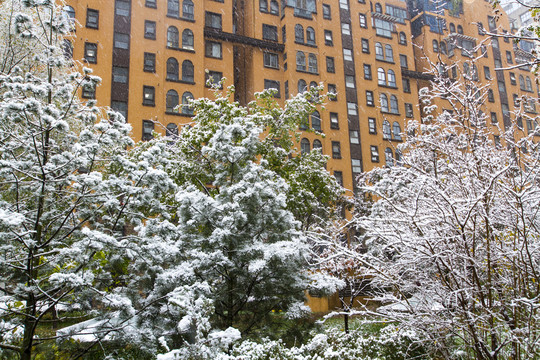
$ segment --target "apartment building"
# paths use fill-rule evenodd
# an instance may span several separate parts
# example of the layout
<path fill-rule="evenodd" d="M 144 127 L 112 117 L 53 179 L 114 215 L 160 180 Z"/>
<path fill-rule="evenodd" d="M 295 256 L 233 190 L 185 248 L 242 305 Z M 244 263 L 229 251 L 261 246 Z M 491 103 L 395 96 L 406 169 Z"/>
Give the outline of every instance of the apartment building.
<path fill-rule="evenodd" d="M 407 120 L 422 117 L 417 90 L 430 84 L 432 64 L 454 65 L 448 76 L 458 78 L 465 74 L 480 84 L 487 84 L 491 87 L 484 111 L 502 129 L 511 125 L 510 110 L 523 105 L 522 96 L 536 97 L 538 88 L 528 66 L 514 67 L 531 59 L 530 53 L 517 47 L 505 35 L 510 25 L 505 15 L 493 18 L 491 4 L 483 0 L 462 1 L 402 0 L 251 0 L 70 0 L 66 9 L 80 24 L 73 37 L 73 57 L 86 63 L 104 80 L 97 90 L 83 89 L 82 98 L 96 98 L 99 104 L 108 106 L 122 113 L 132 125 L 135 140 L 150 139 L 153 131 L 172 135 L 193 120 L 189 108 L 176 109 L 177 104 L 186 104 L 190 98 L 214 96 L 206 81 L 211 78 L 216 81 L 226 78 L 224 85 L 235 85 L 237 101 L 244 105 L 254 98 L 254 93 L 267 88 L 277 88 L 276 98 L 282 104 L 293 95 L 319 83 L 337 96 L 310 117 L 308 126 L 326 135 L 322 137 L 307 131 L 298 145 L 303 152 L 318 148 L 331 157 L 327 167 L 347 189 L 353 190 L 356 174 L 399 160 L 399 150 Z M 536 113 L 534 100 L 524 103 L 531 114 Z M 525 132 L 535 128 L 532 124 L 521 124 Z M 502 35 L 491 39 L 486 36 L 487 31 Z M 506 71 L 495 69 L 514 68 Z"/>

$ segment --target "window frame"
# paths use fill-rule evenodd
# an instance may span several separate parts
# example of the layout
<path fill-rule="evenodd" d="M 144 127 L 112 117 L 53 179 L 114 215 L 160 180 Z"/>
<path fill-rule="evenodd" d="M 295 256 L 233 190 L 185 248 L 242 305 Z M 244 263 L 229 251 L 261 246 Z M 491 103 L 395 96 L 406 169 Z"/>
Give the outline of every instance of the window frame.
<path fill-rule="evenodd" d="M 86 28 L 95 29 L 99 29 L 99 10 L 88 8 L 87 7 L 86 20 Z M 91 19 L 95 19 L 95 23 L 94 21 L 90 21 Z M 95 16 L 91 16 L 92 13 Z"/>

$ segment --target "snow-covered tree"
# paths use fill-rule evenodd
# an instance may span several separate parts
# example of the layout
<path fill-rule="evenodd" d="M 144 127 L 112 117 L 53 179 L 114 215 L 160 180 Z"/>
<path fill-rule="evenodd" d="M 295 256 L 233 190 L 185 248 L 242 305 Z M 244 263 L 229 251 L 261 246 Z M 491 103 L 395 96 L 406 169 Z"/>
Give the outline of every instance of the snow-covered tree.
<path fill-rule="evenodd" d="M 80 74 L 63 52 L 64 38 L 72 25 L 54 1 L 11 1 L 2 2 L 2 21 L 8 13 L 8 21 L 1 31 L 9 33 L 9 41 L 2 43 L 0 63 L 9 64 L 0 75 L 0 350 L 3 356 L 15 351 L 21 359 L 34 359 L 35 347 L 57 337 L 38 331 L 49 322 L 60 323 L 76 311 L 84 316 L 96 316 L 102 311 L 130 309 L 121 292 L 133 275 L 126 272 L 126 265 L 144 250 L 133 229 L 147 218 L 168 213 L 163 201 L 168 194 L 173 194 L 175 186 L 160 166 L 164 147 L 155 146 L 143 152 L 138 159 L 131 158 L 126 149 L 134 145 L 129 136 L 130 128 L 119 115 L 96 107 L 95 101 L 81 102 L 77 94 L 83 86 L 95 87 L 100 80 L 86 69 Z M 11 61 L 20 55 L 16 65 Z"/>
<path fill-rule="evenodd" d="M 372 286 L 379 289 L 380 301 L 391 303 L 378 308 L 378 315 L 399 324 L 400 328 L 416 330 L 432 345 L 440 358 L 489 359 L 534 359 L 540 356 L 540 272 L 540 169 L 538 147 L 533 138 L 514 139 L 519 132 L 514 127 L 505 132 L 500 129 L 500 143 L 482 110 L 486 97 L 485 90 L 465 75 L 462 81 L 451 81 L 438 76 L 431 90 L 421 89 L 421 95 L 426 116 L 422 122 L 411 121 L 407 130 L 409 136 L 401 148 L 403 155 L 400 165 L 376 169 L 366 174 L 360 183 L 365 198 L 375 200 L 368 208 L 359 203 L 359 208 L 369 209 L 367 214 L 355 216 L 354 223 L 366 231 L 366 253 L 360 253 L 341 248 L 342 253 L 362 262 L 366 275 L 372 277 Z M 447 99 L 449 111 L 438 108 L 432 101 L 439 98 Z"/>
<path fill-rule="evenodd" d="M 331 175 L 324 169 L 325 157 L 318 152 L 300 157 L 293 148 L 298 125 L 314 110 L 315 104 L 302 96 L 293 99 L 283 109 L 276 106 L 270 93 L 266 93 L 246 108 L 230 101 L 227 94 L 214 100 L 200 99 L 191 103 L 196 114 L 192 126 L 183 128 L 173 144 L 170 139 L 158 139 L 153 142 L 169 142 L 170 162 L 168 170 L 180 188 L 176 196 L 177 212 L 170 222 L 149 221 L 145 227 L 145 236 L 168 241 L 169 246 L 163 254 L 163 265 L 160 269 L 142 264 L 138 272 L 148 274 L 148 282 L 153 284 L 151 291 L 139 306 L 148 309 L 139 316 L 139 325 L 149 331 L 141 331 L 140 342 L 148 344 L 161 344 L 163 348 L 183 358 L 213 358 L 212 347 L 221 334 L 241 334 L 247 336 L 269 335 L 273 325 L 281 316 L 294 317 L 303 316 L 310 311 L 303 305 L 305 292 L 310 282 L 306 259 L 307 243 L 303 229 L 335 218 L 335 209 L 342 196 L 342 190 Z M 308 176 L 315 180 L 310 183 L 303 183 Z"/>

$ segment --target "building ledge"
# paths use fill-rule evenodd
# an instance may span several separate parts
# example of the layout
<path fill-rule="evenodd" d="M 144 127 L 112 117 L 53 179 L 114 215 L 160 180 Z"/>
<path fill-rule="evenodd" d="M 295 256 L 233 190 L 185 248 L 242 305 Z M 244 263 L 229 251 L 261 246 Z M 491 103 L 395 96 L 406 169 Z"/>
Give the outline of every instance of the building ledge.
<path fill-rule="evenodd" d="M 241 35 L 230 33 L 224 32 L 220 30 L 209 28 L 205 28 L 204 33 L 205 37 L 212 39 L 225 41 L 233 43 L 246 45 L 268 50 L 283 52 L 285 47 L 283 44 L 281 44 L 269 41 L 257 39 Z"/>

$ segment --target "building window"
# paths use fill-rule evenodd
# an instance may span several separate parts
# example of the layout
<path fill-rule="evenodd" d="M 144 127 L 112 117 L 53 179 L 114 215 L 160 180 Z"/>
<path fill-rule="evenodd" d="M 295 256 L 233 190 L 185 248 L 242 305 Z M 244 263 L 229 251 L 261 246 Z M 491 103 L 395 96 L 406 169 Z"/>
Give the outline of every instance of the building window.
<path fill-rule="evenodd" d="M 337 183 L 341 186 L 343 186 L 343 175 L 341 171 L 334 171 L 334 176 L 336 180 Z"/>
<path fill-rule="evenodd" d="M 145 5 L 146 7 L 153 8 L 157 8 L 156 0 L 146 0 Z"/>
<path fill-rule="evenodd" d="M 404 45 L 408 44 L 407 43 L 407 41 L 406 36 L 404 32 L 400 32 L 399 35 L 399 44 Z"/>
<path fill-rule="evenodd" d="M 350 132 L 349 130 L 350 142 L 352 144 L 358 144 L 360 143 L 359 138 L 359 132 L 355 130 L 351 130 Z"/>
<path fill-rule="evenodd" d="M 152 86 L 143 86 L 143 105 L 150 106 L 155 106 L 155 88 Z"/>
<path fill-rule="evenodd" d="M 494 102 L 494 94 L 492 89 L 488 89 L 487 96 L 488 94 L 488 101 L 490 102 Z"/>
<path fill-rule="evenodd" d="M 337 88 L 335 84 L 328 84 L 328 88 L 329 98 L 331 101 L 337 101 Z"/>
<path fill-rule="evenodd" d="M 180 17 L 179 8 L 179 0 L 167 0 L 167 16 L 178 17 Z"/>
<path fill-rule="evenodd" d="M 526 90 L 530 92 L 534 91 L 532 89 L 532 85 L 531 81 L 529 77 L 526 77 Z"/>
<path fill-rule="evenodd" d="M 311 27 L 307 27 L 306 32 L 306 40 L 307 44 L 312 45 L 316 45 L 316 41 L 315 32 L 313 28 Z"/>
<path fill-rule="evenodd" d="M 95 86 L 92 84 L 84 84 L 82 87 L 82 98 L 91 99 L 95 99 Z"/>
<path fill-rule="evenodd" d="M 338 114 L 336 113 L 331 112 L 330 115 L 330 128 L 333 129 L 339 129 L 339 125 Z"/>
<path fill-rule="evenodd" d="M 402 82 L 403 90 L 405 93 L 411 93 L 410 84 L 410 80 L 405 78 L 402 78 Z"/>
<path fill-rule="evenodd" d="M 391 69 L 389 69 L 388 72 L 387 80 L 387 84 L 389 87 L 393 87 L 395 88 L 397 87 L 396 80 L 395 72 Z"/>
<path fill-rule="evenodd" d="M 346 75 L 345 78 L 345 84 L 347 88 L 355 89 L 355 80 L 354 76 L 350 75 Z"/>
<path fill-rule="evenodd" d="M 297 24 L 295 26 L 295 42 L 300 43 L 304 43 L 304 31 L 302 25 L 298 24 Z"/>
<path fill-rule="evenodd" d="M 178 81 L 179 79 L 179 65 L 178 61 L 174 58 L 169 58 L 167 61 L 166 70 L 167 68 L 167 73 L 166 78 L 167 80 Z"/>
<path fill-rule="evenodd" d="M 490 68 L 488 66 L 484 66 L 484 71 L 485 79 L 490 80 L 492 79 L 490 71 Z"/>
<path fill-rule="evenodd" d="M 344 48 L 343 51 L 343 56 L 344 60 L 349 61 L 353 61 L 352 51 L 353 50 Z"/>
<path fill-rule="evenodd" d="M 440 53 L 446 55 L 447 53 L 447 49 L 446 42 L 442 41 L 441 41 L 439 45 L 440 47 Z"/>
<path fill-rule="evenodd" d="M 391 45 L 386 44 L 388 45 L 385 45 L 385 61 L 392 62 L 394 62 L 393 54 L 393 50 L 391 46 Z"/>
<path fill-rule="evenodd" d="M 345 35 L 351 35 L 351 31 L 350 24 L 348 23 L 342 23 L 342 34 Z"/>
<path fill-rule="evenodd" d="M 383 138 L 385 140 L 390 140 L 392 135 L 389 121 L 385 120 L 384 122 L 383 120 L 383 128 L 382 126 Z"/>
<path fill-rule="evenodd" d="M 373 92 L 368 90 L 366 90 L 366 105 L 372 107 L 375 105 L 374 102 Z"/>
<path fill-rule="evenodd" d="M 513 64 L 513 62 L 512 53 L 510 51 L 506 51 L 506 56 L 508 65 L 509 64 Z"/>
<path fill-rule="evenodd" d="M 86 25 L 86 27 L 89 28 L 98 29 L 99 27 L 99 11 L 97 10 L 87 8 Z"/>
<path fill-rule="evenodd" d="M 120 49 L 129 49 L 129 41 L 130 39 L 129 35 L 116 32 L 114 34 L 114 47 Z"/>
<path fill-rule="evenodd" d="M 306 154 L 310 153 L 311 148 L 310 147 L 310 143 L 308 139 L 306 138 L 302 138 L 301 143 L 300 141 L 301 154 Z"/>
<path fill-rule="evenodd" d="M 407 57 L 406 55 L 401 54 L 399 55 L 400 59 L 400 66 L 403 68 L 408 68 L 408 64 Z"/>
<path fill-rule="evenodd" d="M 378 68 L 377 72 L 378 84 L 379 85 L 386 86 L 386 74 L 383 68 Z"/>
<path fill-rule="evenodd" d="M 268 10 L 268 0 L 259 0 L 259 10 L 262 12 L 267 12 Z"/>
<path fill-rule="evenodd" d="M 311 124 L 313 129 L 319 132 L 323 131 L 322 130 L 320 113 L 318 111 L 314 111 L 311 115 Z"/>
<path fill-rule="evenodd" d="M 364 38 L 361 39 L 362 51 L 364 53 L 368 53 L 370 52 L 369 47 L 369 40 Z"/>
<path fill-rule="evenodd" d="M 174 26 L 169 26 L 167 30 L 167 46 L 173 48 L 178 48 L 179 46 L 179 33 L 178 29 Z"/>
<path fill-rule="evenodd" d="M 284 85 L 285 99 L 289 99 L 289 84 L 288 80 L 286 81 L 285 81 Z"/>
<path fill-rule="evenodd" d="M 205 48 L 205 53 L 206 57 L 222 59 L 222 47 L 221 43 L 210 41 L 206 41 Z"/>
<path fill-rule="evenodd" d="M 220 89 L 222 87 L 221 84 L 223 74 L 222 72 L 212 71 L 208 71 L 206 74 L 206 85 L 207 87 L 211 87 L 213 85 L 220 85 Z"/>
<path fill-rule="evenodd" d="M 356 103 L 352 102 L 347 102 L 347 111 L 348 115 L 355 116 L 357 115 L 357 107 Z"/>
<path fill-rule="evenodd" d="M 264 82 L 264 89 L 274 89 L 278 91 L 274 91 L 274 96 L 275 98 L 279 98 L 281 97 L 280 90 L 280 82 L 278 81 L 265 79 Z"/>
<path fill-rule="evenodd" d="M 183 0 L 182 11 L 183 12 L 182 16 L 184 19 L 193 20 L 194 20 L 194 5 L 192 1 L 193 0 Z"/>
<path fill-rule="evenodd" d="M 434 39 L 432 42 L 433 50 L 434 53 L 438 53 L 439 51 L 439 45 L 438 41 Z"/>
<path fill-rule="evenodd" d="M 189 107 L 190 100 L 194 99 L 193 98 L 193 95 L 189 92 L 184 92 L 182 96 L 182 113 L 186 115 L 193 115 L 193 109 L 190 105 Z"/>
<path fill-rule="evenodd" d="M 184 60 L 182 64 L 182 81 L 193 83 L 194 83 L 194 67 L 193 63 L 189 60 Z"/>
<path fill-rule="evenodd" d="M 389 106 L 388 99 L 387 95 L 383 93 L 379 95 L 379 100 L 382 112 L 389 112 Z"/>
<path fill-rule="evenodd" d="M 491 119 L 491 123 L 494 124 L 498 124 L 497 115 L 495 112 L 491 112 L 490 115 Z"/>
<path fill-rule="evenodd" d="M 166 127 L 166 136 L 169 140 L 170 141 L 176 141 L 178 137 L 178 127 L 177 125 L 173 123 L 169 123 Z"/>
<path fill-rule="evenodd" d="M 413 105 L 410 103 L 405 103 L 405 111 L 406 117 L 411 118 L 413 117 Z"/>
<path fill-rule="evenodd" d="M 331 9 L 330 5 L 326 4 L 323 4 L 322 6 L 323 12 L 323 18 L 326 19 L 330 20 L 331 18 Z"/>
<path fill-rule="evenodd" d="M 388 38 L 392 38 L 392 32 L 394 29 L 394 24 L 391 22 L 377 18 L 375 19 L 374 20 L 374 26 L 376 30 L 376 35 L 377 35 Z"/>
<path fill-rule="evenodd" d="M 393 156 L 393 152 L 391 148 L 387 147 L 385 150 L 385 162 L 387 166 L 393 166 L 394 161 Z"/>
<path fill-rule="evenodd" d="M 222 28 L 222 18 L 221 14 L 214 13 L 210 12 L 206 12 L 205 19 L 205 26 L 211 28 L 221 30 Z M 277 39 L 277 27 L 276 29 L 276 41 Z"/>
<path fill-rule="evenodd" d="M 144 64 L 143 71 L 148 72 L 155 72 L 155 67 L 156 57 L 155 53 L 149 53 L 145 52 L 144 55 Z"/>
<path fill-rule="evenodd" d="M 155 40 L 156 38 L 156 22 L 147 20 L 145 20 L 145 31 L 144 36 L 145 38 Z"/>
<path fill-rule="evenodd" d="M 363 65 L 364 73 L 364 79 L 369 80 L 373 79 L 372 78 L 371 65 L 367 64 L 365 64 Z"/>
<path fill-rule="evenodd" d="M 329 30 L 324 30 L 325 44 L 325 45 L 329 46 L 333 46 L 333 39 L 332 32 Z"/>
<path fill-rule="evenodd" d="M 396 140 L 401 140 L 401 129 L 400 124 L 396 121 L 394 121 L 392 126 L 393 134 L 393 138 Z"/>
<path fill-rule="evenodd" d="M 371 145 L 370 147 L 371 157 L 371 161 L 374 162 L 378 163 L 379 161 L 379 156 L 378 147 L 374 145 Z"/>
<path fill-rule="evenodd" d="M 375 134 L 377 133 L 376 126 L 376 119 L 374 118 L 368 118 L 368 125 L 369 133 L 371 134 Z"/>
<path fill-rule="evenodd" d="M 278 30 L 276 26 L 266 25 L 268 24 L 263 24 L 262 27 L 262 36 L 264 40 L 274 41 L 278 42 Z"/>
<path fill-rule="evenodd" d="M 118 17 L 119 16 L 129 17 L 130 13 L 130 4 L 128 1 L 120 0 L 116 0 L 115 5 L 115 13 Z"/>
<path fill-rule="evenodd" d="M 278 0 L 271 0 L 270 5 L 270 13 L 274 15 L 279 15 L 279 5 L 277 1 Z"/>
<path fill-rule="evenodd" d="M 127 102 L 123 101 L 112 101 L 111 104 L 111 109 L 121 114 L 126 122 L 127 118 L 127 114 L 128 106 Z"/>
<path fill-rule="evenodd" d="M 335 159 L 341 159 L 341 153 L 340 142 L 338 141 L 333 141 L 331 142 L 332 146 L 332 158 Z"/>
<path fill-rule="evenodd" d="M 182 33 L 182 48 L 186 50 L 194 50 L 194 36 L 192 30 L 188 29 L 184 29 Z"/>
<path fill-rule="evenodd" d="M 264 66 L 270 68 L 279 69 L 279 55 L 275 53 L 265 52 L 264 52 L 263 56 Z"/>
<path fill-rule="evenodd" d="M 349 9 L 348 4 L 348 0 L 339 0 L 339 4 L 341 9 L 347 10 Z"/>
<path fill-rule="evenodd" d="M 297 84 L 297 87 L 298 93 L 302 93 L 306 91 L 307 89 L 307 84 L 305 80 L 301 79 L 300 79 Z"/>
<path fill-rule="evenodd" d="M 90 63 L 96 64 L 97 62 L 97 44 L 95 43 L 90 43 L 86 42 L 85 45 L 84 57 L 87 62 Z"/>
<path fill-rule="evenodd" d="M 335 67 L 334 58 L 332 57 L 328 57 L 327 55 L 326 60 L 326 64 L 327 72 L 330 73 L 335 73 Z"/>
<path fill-rule="evenodd" d="M 399 110 L 397 97 L 395 95 L 391 95 L 390 100 L 390 112 L 395 114 L 399 114 Z"/>
<path fill-rule="evenodd" d="M 305 55 L 302 51 L 298 51 L 296 55 L 296 67 L 297 71 L 306 71 L 306 62 Z"/>
<path fill-rule="evenodd" d="M 375 51 L 376 59 L 379 60 L 384 60 L 384 53 L 383 46 L 381 45 L 382 44 L 378 42 L 376 43 L 375 44 Z"/>
<path fill-rule="evenodd" d="M 367 24 L 366 15 L 362 14 L 359 14 L 359 17 L 360 27 L 365 28 L 367 28 Z"/>
<path fill-rule="evenodd" d="M 142 140 L 145 141 L 151 140 L 153 138 L 154 126 L 154 122 L 150 120 L 143 120 L 142 133 Z"/>
<path fill-rule="evenodd" d="M 179 97 L 178 93 L 174 90 L 172 89 L 167 92 L 166 97 L 166 112 L 171 113 L 178 113 Z"/>
<path fill-rule="evenodd" d="M 517 84 L 516 81 L 515 73 L 511 72 L 509 73 L 510 79 L 510 81 L 512 85 L 516 85 Z"/>
<path fill-rule="evenodd" d="M 112 73 L 112 81 L 116 83 L 122 83 L 126 84 L 128 83 L 129 69 L 126 67 L 121 67 L 113 66 Z"/>
<path fill-rule="evenodd" d="M 358 173 L 358 174 L 362 172 L 361 160 L 357 159 L 351 159 L 352 172 L 354 173 Z"/>

